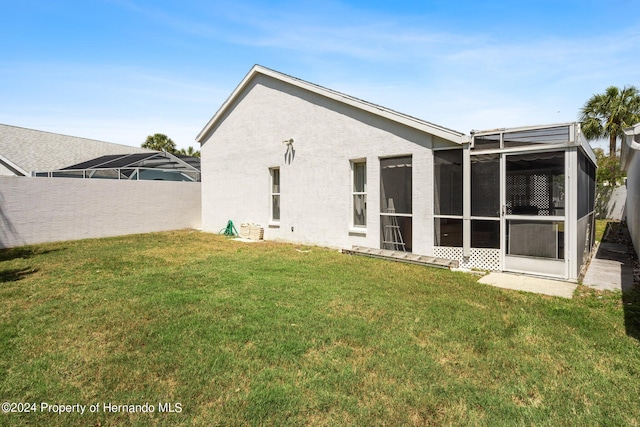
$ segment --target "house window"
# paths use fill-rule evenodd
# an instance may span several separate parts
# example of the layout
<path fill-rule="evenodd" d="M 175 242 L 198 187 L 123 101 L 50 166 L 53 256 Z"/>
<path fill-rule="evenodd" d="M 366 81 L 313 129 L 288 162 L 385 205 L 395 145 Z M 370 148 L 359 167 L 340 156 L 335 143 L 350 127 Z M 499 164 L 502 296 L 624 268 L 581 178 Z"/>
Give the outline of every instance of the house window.
<path fill-rule="evenodd" d="M 366 227 L 367 223 L 366 213 L 367 215 L 367 186 L 366 161 L 352 161 L 353 186 L 352 189 L 353 211 L 353 227 Z"/>
<path fill-rule="evenodd" d="M 276 222 L 280 221 L 280 168 L 270 168 L 271 182 L 271 221 Z"/>

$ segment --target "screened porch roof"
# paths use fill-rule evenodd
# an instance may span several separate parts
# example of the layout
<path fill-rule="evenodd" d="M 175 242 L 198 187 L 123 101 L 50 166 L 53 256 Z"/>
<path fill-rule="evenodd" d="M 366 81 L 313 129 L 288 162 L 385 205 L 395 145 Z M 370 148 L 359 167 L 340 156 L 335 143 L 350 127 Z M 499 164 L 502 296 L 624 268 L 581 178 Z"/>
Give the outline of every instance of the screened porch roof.
<path fill-rule="evenodd" d="M 582 133 L 578 122 L 563 123 L 509 128 L 502 128 L 478 131 L 471 131 L 472 141 L 472 148 L 474 152 L 483 151 L 502 151 L 507 149 L 522 150 L 552 148 L 563 146 L 580 146 L 592 163 L 596 165 L 596 158 L 592 148 Z"/>

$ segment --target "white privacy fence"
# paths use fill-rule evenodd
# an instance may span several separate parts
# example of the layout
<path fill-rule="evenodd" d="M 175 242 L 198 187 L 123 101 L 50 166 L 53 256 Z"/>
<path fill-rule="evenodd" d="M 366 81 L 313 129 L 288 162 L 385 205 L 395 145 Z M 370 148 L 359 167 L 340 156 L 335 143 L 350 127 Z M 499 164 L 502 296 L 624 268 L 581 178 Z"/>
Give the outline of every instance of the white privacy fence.
<path fill-rule="evenodd" d="M 201 183 L 158 181 L 90 180 L 56 178 L 0 177 L 0 247 L 12 247 L 46 242 L 103 237 L 201 227 Z"/>

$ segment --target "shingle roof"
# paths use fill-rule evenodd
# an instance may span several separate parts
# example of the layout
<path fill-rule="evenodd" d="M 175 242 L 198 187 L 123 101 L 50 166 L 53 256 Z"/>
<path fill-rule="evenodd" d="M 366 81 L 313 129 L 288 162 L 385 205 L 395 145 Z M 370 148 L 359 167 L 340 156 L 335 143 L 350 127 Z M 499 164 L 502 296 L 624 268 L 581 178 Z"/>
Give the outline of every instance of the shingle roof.
<path fill-rule="evenodd" d="M 152 150 L 95 140 L 6 125 L 0 123 L 0 164 L 5 163 L 9 165 L 20 174 L 30 175 L 33 171 L 47 171 L 61 169 L 67 166 L 105 155 L 153 152 Z"/>

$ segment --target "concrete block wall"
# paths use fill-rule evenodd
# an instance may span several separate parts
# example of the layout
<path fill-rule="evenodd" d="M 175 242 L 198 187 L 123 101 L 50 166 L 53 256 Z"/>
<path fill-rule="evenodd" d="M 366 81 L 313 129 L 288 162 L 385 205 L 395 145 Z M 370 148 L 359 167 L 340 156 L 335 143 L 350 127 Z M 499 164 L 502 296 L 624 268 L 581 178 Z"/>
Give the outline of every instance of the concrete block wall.
<path fill-rule="evenodd" d="M 231 219 L 238 225 L 244 222 L 258 223 L 265 228 L 265 239 L 279 240 L 333 247 L 380 246 L 380 158 L 412 155 L 413 197 L 413 253 L 431 254 L 433 250 L 433 166 L 432 147 L 436 137 L 266 76 L 257 76 L 238 97 L 216 129 L 202 147 L 203 231 L 217 232 Z M 367 159 L 367 228 L 363 230 L 353 228 L 351 160 Z M 280 222 L 270 223 L 270 168 L 280 168 L 281 191 Z M 282 141 L 290 139 L 295 140 L 289 148 Z"/>
<path fill-rule="evenodd" d="M 199 228 L 201 224 L 201 183 L 157 181 L 142 181 L 54 178 L 0 177 L 0 247 L 10 247 L 47 242 L 112 236 L 189 228 Z"/>

